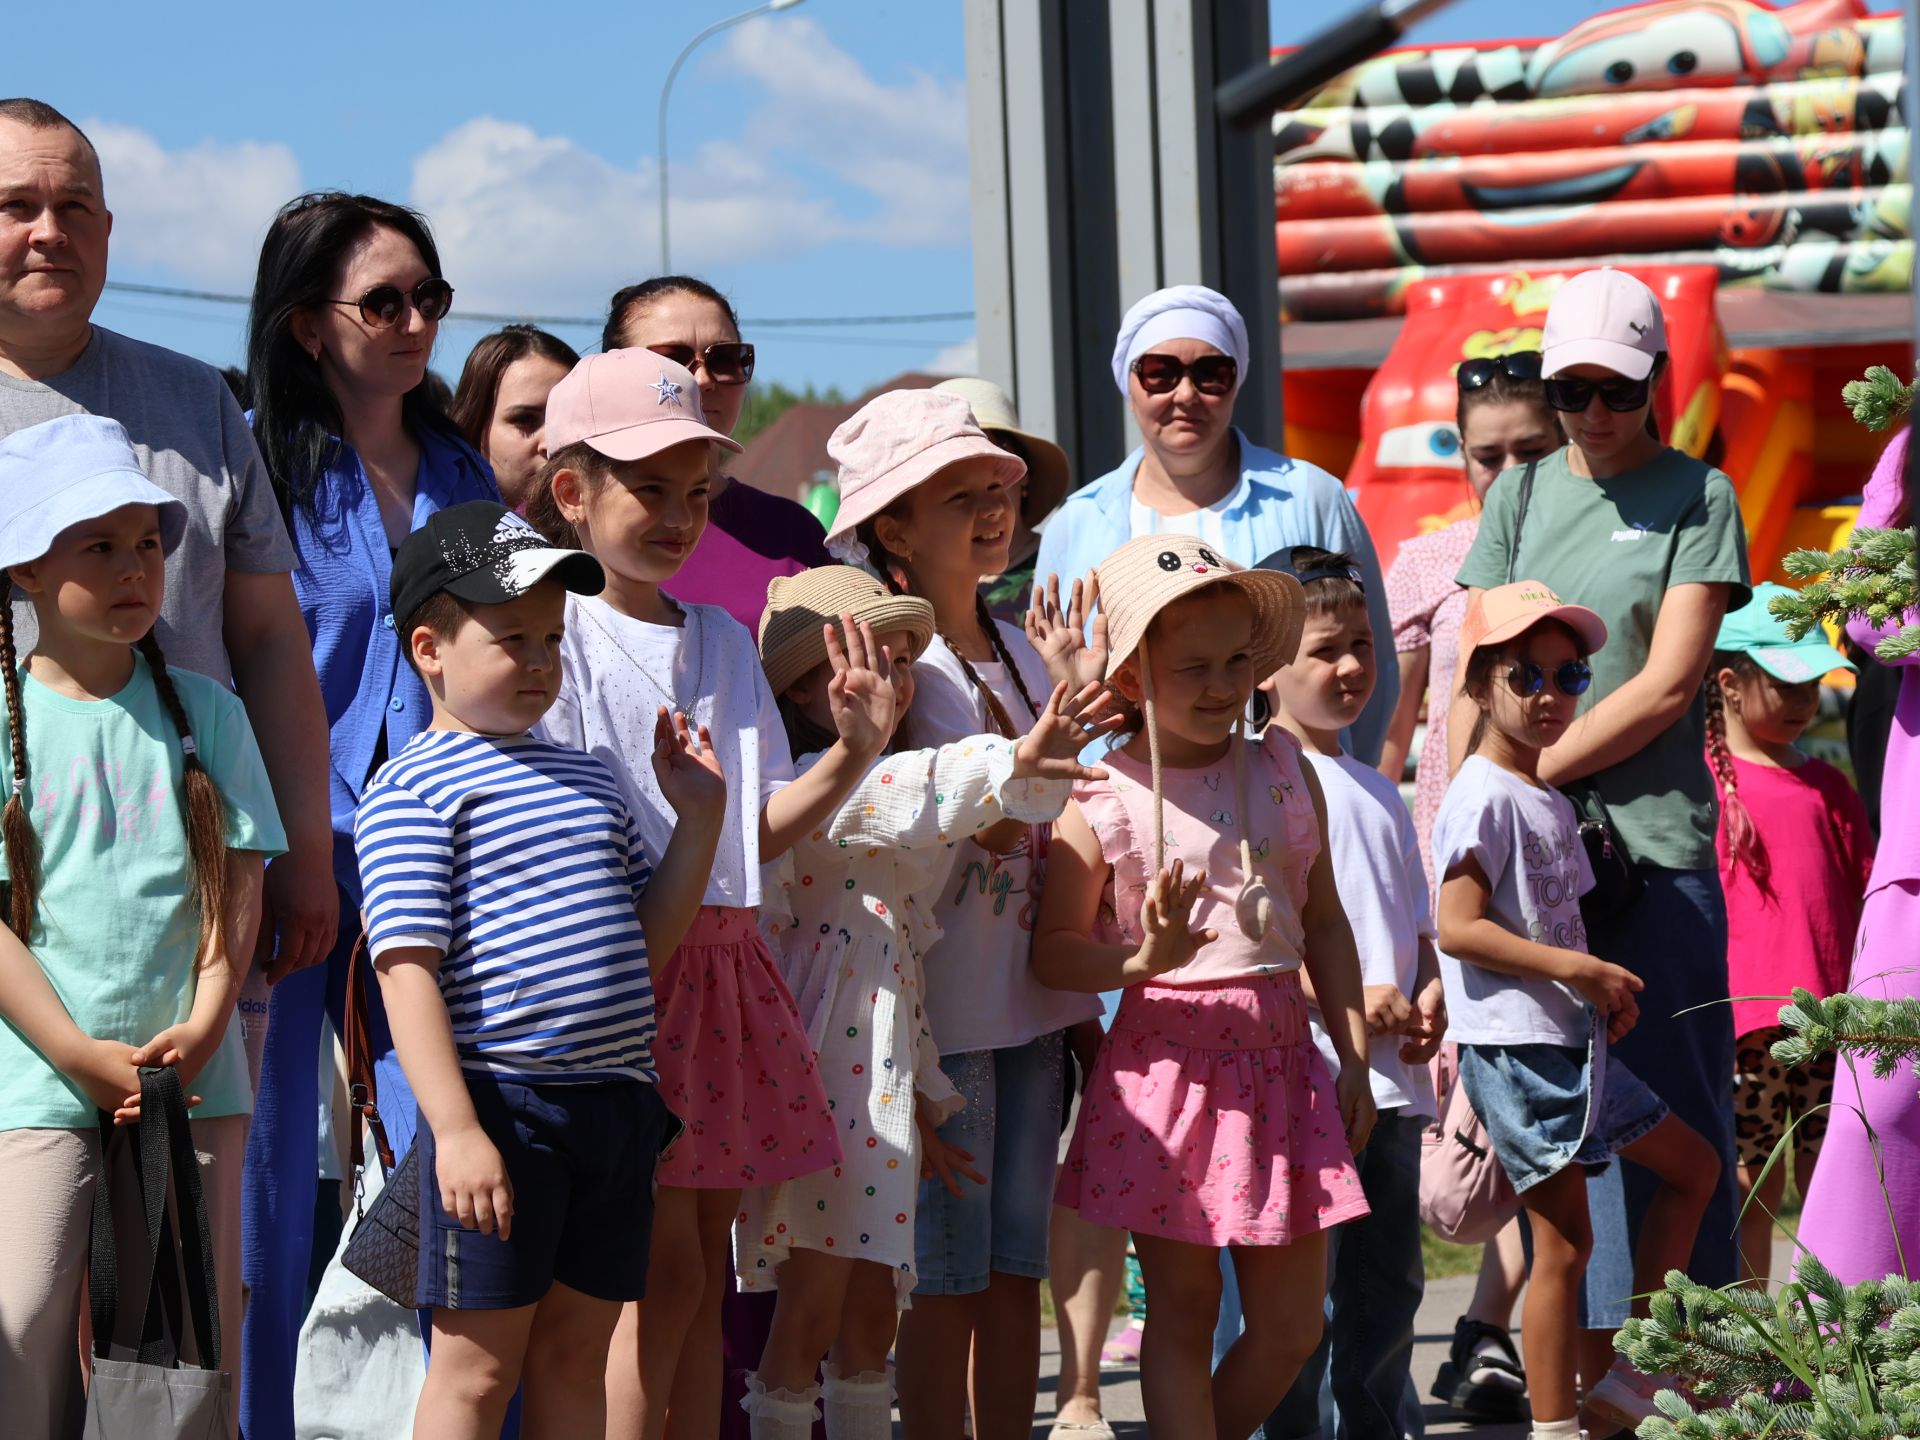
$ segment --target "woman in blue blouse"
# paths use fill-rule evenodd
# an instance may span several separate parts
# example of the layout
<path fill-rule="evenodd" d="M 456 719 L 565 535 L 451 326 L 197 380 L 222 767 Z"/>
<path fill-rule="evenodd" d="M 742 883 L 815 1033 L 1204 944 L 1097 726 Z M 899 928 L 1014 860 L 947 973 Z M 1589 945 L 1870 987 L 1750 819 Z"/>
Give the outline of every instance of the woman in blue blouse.
<path fill-rule="evenodd" d="M 327 965 L 292 974 L 274 988 L 245 1181 L 243 1276 L 251 1292 L 244 1333 L 242 1425 L 250 1440 L 292 1440 L 294 1359 L 305 1305 L 315 1231 L 321 1013 L 339 1015 L 362 895 L 351 841 L 354 810 L 371 772 L 431 719 L 427 691 L 406 662 L 388 602 L 392 554 L 403 538 L 438 510 L 467 500 L 499 498 L 492 474 L 429 399 L 424 381 L 438 328 L 453 300 L 432 238 L 421 216 L 367 196 L 318 192 L 300 197 L 280 210 L 263 243 L 249 326 L 249 367 L 256 408 L 251 418 L 296 550 L 295 589 L 311 639 L 330 728 L 330 795 L 341 912 L 340 939 Z M 382 1111 L 396 1149 L 409 1144 L 415 1123 L 414 1104 L 391 1053 L 375 987 L 369 984 Z"/>

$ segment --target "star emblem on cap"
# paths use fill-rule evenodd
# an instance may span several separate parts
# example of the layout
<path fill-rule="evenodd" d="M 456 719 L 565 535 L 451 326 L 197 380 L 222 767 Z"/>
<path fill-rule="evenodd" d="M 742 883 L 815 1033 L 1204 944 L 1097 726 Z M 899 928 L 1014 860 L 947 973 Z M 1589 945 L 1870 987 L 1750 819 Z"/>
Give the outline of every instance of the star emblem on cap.
<path fill-rule="evenodd" d="M 679 402 L 683 387 L 677 382 L 662 374 L 652 387 L 658 396 L 658 403 L 662 405 L 673 405 Z"/>

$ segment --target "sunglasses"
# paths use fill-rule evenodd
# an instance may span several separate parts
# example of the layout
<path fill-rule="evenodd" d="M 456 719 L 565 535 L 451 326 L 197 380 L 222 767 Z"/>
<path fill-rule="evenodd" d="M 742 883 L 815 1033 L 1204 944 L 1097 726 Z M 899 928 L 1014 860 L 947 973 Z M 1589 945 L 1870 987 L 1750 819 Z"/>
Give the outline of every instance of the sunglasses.
<path fill-rule="evenodd" d="M 1215 355 L 1199 357 L 1189 364 L 1171 355 L 1148 353 L 1137 357 L 1130 368 L 1146 393 L 1156 395 L 1172 393 L 1190 374 L 1195 389 L 1201 394 L 1218 397 L 1232 393 L 1237 384 L 1238 372 L 1237 360 L 1229 356 Z"/>
<path fill-rule="evenodd" d="M 1549 674 L 1532 661 L 1519 661 L 1508 665 L 1505 676 L 1510 689 L 1519 698 L 1529 698 L 1542 694 Z M 1592 679 L 1591 667 L 1584 660 L 1571 660 L 1561 664 L 1550 673 L 1554 684 L 1563 695 L 1574 697 L 1584 694 L 1590 686 Z"/>
<path fill-rule="evenodd" d="M 393 284 L 382 284 L 371 288 L 357 300 L 335 300 L 329 303 L 357 307 L 364 322 L 373 329 L 388 329 L 399 322 L 409 303 L 425 322 L 438 322 L 450 312 L 454 291 L 453 287 L 441 277 L 430 277 L 417 284 L 409 294 Z"/>
<path fill-rule="evenodd" d="M 699 352 L 691 345 L 680 343 L 661 344 L 647 347 L 651 352 L 658 354 L 691 371 L 696 359 L 700 361 L 708 377 L 719 384 L 742 385 L 752 380 L 756 358 L 755 347 L 748 342 L 716 342 Z"/>
<path fill-rule="evenodd" d="M 1470 393 L 1488 386 L 1498 373 L 1515 382 L 1532 382 L 1540 379 L 1542 368 L 1542 354 L 1538 351 L 1519 351 L 1494 357 L 1476 358 L 1462 362 L 1457 371 L 1457 383 L 1460 394 Z"/>
<path fill-rule="evenodd" d="M 1586 410 L 1597 393 L 1607 410 L 1619 413 L 1631 412 L 1646 406 L 1662 367 L 1657 364 L 1647 377 L 1637 381 L 1623 378 L 1595 381 L 1562 376 L 1546 379 L 1543 386 L 1547 401 L 1556 411 L 1578 413 Z"/>

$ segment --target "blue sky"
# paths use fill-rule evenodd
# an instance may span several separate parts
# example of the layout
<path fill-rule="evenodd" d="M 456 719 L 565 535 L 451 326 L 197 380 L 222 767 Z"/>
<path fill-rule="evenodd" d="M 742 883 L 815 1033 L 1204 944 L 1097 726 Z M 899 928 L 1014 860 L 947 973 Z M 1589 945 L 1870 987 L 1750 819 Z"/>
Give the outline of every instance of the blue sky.
<path fill-rule="evenodd" d="M 702 26 L 744 7 L 745 0 L 639 6 L 597 0 L 407 8 L 345 0 L 322 9 L 219 0 L 158 7 L 111 0 L 77 34 L 70 9 L 34 5 L 9 15 L 0 94 L 35 94 L 86 124 L 103 153 L 115 222 L 113 280 L 245 293 L 261 235 L 276 205 L 304 188 L 352 188 L 419 205 L 434 225 L 461 309 L 594 317 L 614 288 L 657 269 L 656 108 L 661 82 L 677 49 Z M 729 292 L 745 319 L 970 311 L 972 307 L 961 0 L 806 0 L 800 7 L 708 40 L 676 79 L 668 127 L 675 266 L 703 274 Z M 881 329 L 752 329 L 763 377 L 861 389 L 903 370 L 964 357 L 970 321 Z M 108 294 L 97 316 L 103 323 L 225 365 L 240 358 L 245 317 L 240 306 Z M 1607 5 L 1575 0 L 1459 0 L 1414 34 L 1429 41 L 1555 33 Z M 435 365 L 451 379 L 485 324 L 445 324 Z M 1302 0 L 1269 0 L 1276 44 L 1298 43 L 1313 30 Z M 578 346 L 598 328 L 553 326 Z"/>

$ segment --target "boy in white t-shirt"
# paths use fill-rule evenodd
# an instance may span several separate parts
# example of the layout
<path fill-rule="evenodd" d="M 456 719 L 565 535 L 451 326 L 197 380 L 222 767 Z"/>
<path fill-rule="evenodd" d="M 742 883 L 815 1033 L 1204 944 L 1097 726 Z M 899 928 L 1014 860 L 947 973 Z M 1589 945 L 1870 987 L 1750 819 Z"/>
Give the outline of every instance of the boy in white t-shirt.
<path fill-rule="evenodd" d="M 1362 966 L 1371 1086 L 1379 1119 L 1356 1162 L 1371 1214 L 1334 1232 L 1331 1251 L 1330 1320 L 1323 1341 L 1263 1430 L 1273 1440 L 1295 1440 L 1321 1431 L 1321 1391 L 1329 1376 L 1339 1440 L 1394 1440 L 1421 1433 L 1419 1405 L 1407 1403 L 1415 1316 L 1425 1288 L 1418 1206 L 1421 1132 L 1436 1110 L 1427 1063 L 1435 1054 L 1448 1025 L 1428 893 L 1411 815 L 1392 781 L 1344 751 L 1340 736 L 1361 714 L 1375 688 L 1376 653 L 1361 573 L 1347 556 L 1303 545 L 1274 555 L 1262 566 L 1294 574 L 1306 593 L 1307 617 L 1296 659 L 1271 681 L 1280 723 L 1300 740 L 1325 796 L 1329 845 L 1338 888 L 1352 928 Z M 1337 1063 L 1315 1011 L 1314 1037 L 1331 1066 Z"/>

